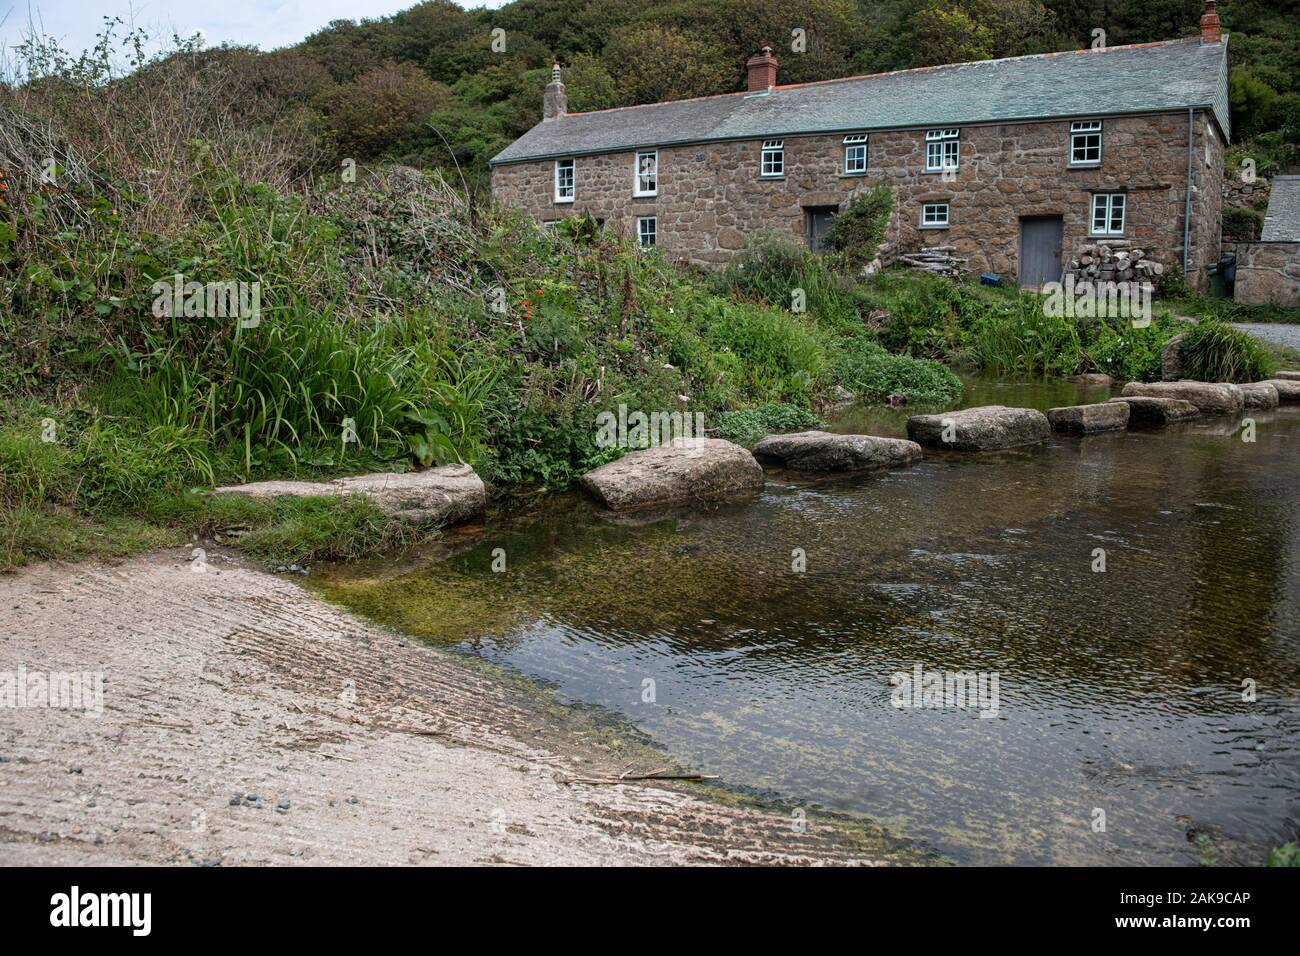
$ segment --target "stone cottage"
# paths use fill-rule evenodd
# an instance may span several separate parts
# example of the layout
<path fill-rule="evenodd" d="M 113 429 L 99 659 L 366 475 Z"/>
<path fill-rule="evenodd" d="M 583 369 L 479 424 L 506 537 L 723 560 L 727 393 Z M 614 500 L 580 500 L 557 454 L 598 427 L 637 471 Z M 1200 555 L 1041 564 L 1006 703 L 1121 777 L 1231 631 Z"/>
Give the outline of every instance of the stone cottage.
<path fill-rule="evenodd" d="M 949 65 L 803 84 L 779 85 L 777 57 L 767 48 L 749 59 L 747 92 L 570 115 L 558 65 L 544 94 L 543 120 L 490 161 L 493 195 L 545 223 L 587 213 L 677 261 L 707 266 L 723 265 L 754 234 L 772 230 L 818 247 L 832 218 L 858 193 L 884 183 L 892 187 L 894 206 L 888 233 L 889 247 L 902 254 L 939 246 L 950 249 L 973 271 L 999 273 L 1032 288 L 1094 263 L 1106 249 L 1099 278 L 1126 278 L 1113 273 L 1111 250 L 1130 250 L 1132 261 L 1180 267 L 1200 286 L 1205 282 L 1203 266 L 1218 261 L 1220 242 L 1224 150 L 1229 136 L 1227 44 L 1212 2 L 1208 2 L 1197 38 Z"/>

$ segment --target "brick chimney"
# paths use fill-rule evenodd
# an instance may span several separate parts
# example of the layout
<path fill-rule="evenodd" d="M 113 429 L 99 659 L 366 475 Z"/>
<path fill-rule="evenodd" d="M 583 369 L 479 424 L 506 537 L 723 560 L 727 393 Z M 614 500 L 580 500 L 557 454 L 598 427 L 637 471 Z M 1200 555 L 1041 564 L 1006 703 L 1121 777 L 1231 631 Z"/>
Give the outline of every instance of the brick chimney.
<path fill-rule="evenodd" d="M 1221 39 L 1220 19 L 1216 11 L 1216 0 L 1207 0 L 1203 14 L 1200 20 L 1201 40 L 1203 44 L 1219 43 Z"/>
<path fill-rule="evenodd" d="M 567 97 L 564 84 L 561 80 L 561 74 L 559 64 L 553 64 L 551 82 L 545 87 L 544 98 L 543 123 L 564 117 L 567 111 Z"/>
<path fill-rule="evenodd" d="M 778 60 L 773 56 L 772 48 L 765 46 L 760 53 L 751 56 L 747 62 L 748 86 L 748 92 L 765 92 L 776 85 Z"/>

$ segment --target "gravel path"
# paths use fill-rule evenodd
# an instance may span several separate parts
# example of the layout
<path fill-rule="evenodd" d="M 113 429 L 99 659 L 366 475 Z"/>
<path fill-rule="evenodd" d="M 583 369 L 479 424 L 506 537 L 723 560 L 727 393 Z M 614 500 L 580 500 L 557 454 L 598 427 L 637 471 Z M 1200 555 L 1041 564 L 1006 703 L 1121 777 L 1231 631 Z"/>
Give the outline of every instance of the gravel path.
<path fill-rule="evenodd" d="M 1278 323 L 1234 323 L 1234 328 L 1248 333 L 1264 341 L 1300 349 L 1300 324 Z"/>
<path fill-rule="evenodd" d="M 863 827 L 820 817 L 798 833 L 789 815 L 743 803 L 696 784 L 572 784 L 566 777 L 607 777 L 662 757 L 603 743 L 597 726 L 540 695 L 327 605 L 298 585 L 209 551 L 207 571 L 194 574 L 183 551 L 167 551 L 110 564 L 40 565 L 0 578 L 0 692 L 16 672 L 101 672 L 105 677 L 100 711 L 0 706 L 0 864 L 460 864 L 867 863 L 881 860 Z"/>

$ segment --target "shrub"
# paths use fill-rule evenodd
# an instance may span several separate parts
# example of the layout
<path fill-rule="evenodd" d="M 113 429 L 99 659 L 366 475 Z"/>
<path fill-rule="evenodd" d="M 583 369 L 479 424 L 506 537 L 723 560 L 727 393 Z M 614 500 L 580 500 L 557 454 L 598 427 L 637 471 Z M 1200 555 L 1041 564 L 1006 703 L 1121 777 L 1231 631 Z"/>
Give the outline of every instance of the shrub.
<path fill-rule="evenodd" d="M 823 423 L 819 417 L 805 409 L 783 403 L 765 403 L 752 408 L 725 412 L 717 417 L 720 436 L 743 446 L 751 447 L 768 434 L 813 429 L 820 427 Z"/>
<path fill-rule="evenodd" d="M 1225 207 L 1223 211 L 1223 222 L 1222 231 L 1224 240 L 1243 241 L 1253 241 L 1259 239 L 1263 223 L 1263 216 L 1255 210 L 1236 207 Z"/>
<path fill-rule="evenodd" d="M 1277 364 L 1261 343 L 1253 337 L 1215 319 L 1203 319 L 1187 332 L 1181 344 L 1181 351 L 1184 367 L 1188 378 L 1211 382 L 1250 382 L 1269 378 L 1275 370 Z"/>
<path fill-rule="evenodd" d="M 843 342 L 835 367 L 836 374 L 842 385 L 866 402 L 884 402 L 891 394 L 902 393 L 911 405 L 934 406 L 949 406 L 960 400 L 963 390 L 961 382 L 953 372 L 938 362 L 890 353 L 864 335 Z"/>
<path fill-rule="evenodd" d="M 453 98 L 449 88 L 431 79 L 421 70 L 410 64 L 389 61 L 371 70 L 353 81 L 327 93 L 322 97 L 325 112 L 335 131 L 341 156 L 357 158 L 372 157 L 407 133 L 415 123 L 432 113 L 450 106 Z"/>
<path fill-rule="evenodd" d="M 719 291 L 758 301 L 787 311 L 799 308 L 830 326 L 847 329 L 859 324 L 859 316 L 851 283 L 834 273 L 825 259 L 782 236 L 767 233 L 748 240 L 735 260 L 716 277 L 715 284 Z"/>
<path fill-rule="evenodd" d="M 889 218 L 893 203 L 890 187 L 886 184 L 880 184 L 868 192 L 856 194 L 850 201 L 846 210 L 835 217 L 824 239 L 826 248 L 842 254 L 848 265 L 857 266 L 873 260 L 880 245 L 884 241 Z"/>

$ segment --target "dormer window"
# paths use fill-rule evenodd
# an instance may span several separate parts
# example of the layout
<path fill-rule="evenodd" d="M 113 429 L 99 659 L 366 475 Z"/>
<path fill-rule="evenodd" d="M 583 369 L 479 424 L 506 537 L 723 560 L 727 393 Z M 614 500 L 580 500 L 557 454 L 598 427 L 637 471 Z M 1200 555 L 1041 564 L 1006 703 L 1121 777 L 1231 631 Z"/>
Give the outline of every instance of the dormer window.
<path fill-rule="evenodd" d="M 635 168 L 634 197 L 652 197 L 657 195 L 657 151 L 644 151 L 636 153 L 635 159 Z"/>
<path fill-rule="evenodd" d="M 1097 166 L 1101 164 L 1102 142 L 1102 121 L 1097 121 L 1071 122 L 1070 131 L 1070 166 Z"/>
<path fill-rule="evenodd" d="M 783 140 L 769 140 L 762 143 L 760 173 L 762 177 L 777 178 L 784 176 L 784 153 Z"/>
<path fill-rule="evenodd" d="M 575 198 L 575 159 L 561 159 L 556 161 L 555 168 L 555 203 L 573 203 Z"/>
<path fill-rule="evenodd" d="M 844 175 L 861 175 L 867 173 L 868 163 L 867 156 L 868 138 L 867 134 L 853 134 L 844 137 Z"/>
<path fill-rule="evenodd" d="M 944 172 L 957 170 L 960 162 L 960 150 L 959 129 L 928 130 L 925 135 L 926 143 L 926 172 Z"/>

